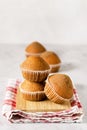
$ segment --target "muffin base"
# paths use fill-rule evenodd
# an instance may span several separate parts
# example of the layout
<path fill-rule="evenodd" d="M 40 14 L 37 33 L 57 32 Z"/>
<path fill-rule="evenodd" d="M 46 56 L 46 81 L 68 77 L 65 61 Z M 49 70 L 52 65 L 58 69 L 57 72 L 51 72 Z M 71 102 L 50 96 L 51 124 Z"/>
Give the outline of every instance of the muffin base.
<path fill-rule="evenodd" d="M 49 70 L 41 71 L 36 71 L 24 69 L 22 67 L 22 74 L 25 79 L 33 82 L 43 82 L 47 77 L 50 72 L 50 68 Z"/>
<path fill-rule="evenodd" d="M 60 68 L 60 65 L 62 64 L 52 64 L 50 65 L 49 65 L 51 69 L 50 72 L 53 73 L 58 72 Z"/>
<path fill-rule="evenodd" d="M 19 87 L 19 89 L 22 95 L 25 100 L 34 101 L 41 101 L 45 99 L 46 99 L 46 95 L 45 95 L 44 91 L 30 92 L 25 90 L 21 88 L 21 84 Z"/>

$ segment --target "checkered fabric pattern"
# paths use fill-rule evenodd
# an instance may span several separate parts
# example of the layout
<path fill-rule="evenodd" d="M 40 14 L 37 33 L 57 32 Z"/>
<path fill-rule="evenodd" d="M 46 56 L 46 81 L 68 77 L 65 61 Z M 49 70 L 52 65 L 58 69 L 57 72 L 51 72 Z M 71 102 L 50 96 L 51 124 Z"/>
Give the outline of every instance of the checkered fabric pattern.
<path fill-rule="evenodd" d="M 12 123 L 27 123 L 31 122 L 33 123 L 37 122 L 46 123 L 56 123 L 65 122 L 63 123 L 68 122 L 68 123 L 73 122 L 82 122 L 83 115 L 83 111 L 82 106 L 79 99 L 76 89 L 77 88 L 73 88 L 74 93 L 73 100 L 71 102 L 71 108 L 68 110 L 61 111 L 55 112 L 25 112 L 20 110 L 16 110 L 16 99 L 17 89 L 19 85 L 21 82 L 21 80 L 18 80 L 10 79 L 6 88 L 6 93 L 2 109 L 2 113 L 7 119 L 9 121 Z"/>

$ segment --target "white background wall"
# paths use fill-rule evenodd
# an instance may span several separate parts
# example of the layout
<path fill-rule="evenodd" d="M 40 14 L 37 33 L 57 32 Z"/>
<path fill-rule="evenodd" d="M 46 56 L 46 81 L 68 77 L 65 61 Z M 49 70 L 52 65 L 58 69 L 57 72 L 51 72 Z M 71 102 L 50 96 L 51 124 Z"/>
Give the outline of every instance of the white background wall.
<path fill-rule="evenodd" d="M 0 43 L 26 43 L 31 41 L 36 40 L 46 43 L 56 43 L 65 44 L 63 43 L 70 44 L 86 44 L 87 42 L 87 0 L 0 0 Z"/>

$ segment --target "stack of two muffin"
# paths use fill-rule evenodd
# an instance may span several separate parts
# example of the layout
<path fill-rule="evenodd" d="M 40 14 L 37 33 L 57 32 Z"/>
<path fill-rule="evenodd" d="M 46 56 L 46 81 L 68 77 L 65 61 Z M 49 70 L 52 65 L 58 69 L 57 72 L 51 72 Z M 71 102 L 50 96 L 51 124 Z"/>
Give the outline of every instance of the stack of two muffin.
<path fill-rule="evenodd" d="M 36 101 L 40 101 L 45 99 L 46 97 L 45 93 L 44 92 L 45 81 L 47 77 L 50 72 L 50 68 L 47 62 L 42 58 L 38 55 L 32 54 L 28 56 L 27 56 L 26 60 L 20 65 L 22 72 L 22 74 L 25 80 L 21 83 L 20 87 L 20 91 L 22 95 L 25 100 Z M 43 50 L 45 50 L 44 48 Z"/>

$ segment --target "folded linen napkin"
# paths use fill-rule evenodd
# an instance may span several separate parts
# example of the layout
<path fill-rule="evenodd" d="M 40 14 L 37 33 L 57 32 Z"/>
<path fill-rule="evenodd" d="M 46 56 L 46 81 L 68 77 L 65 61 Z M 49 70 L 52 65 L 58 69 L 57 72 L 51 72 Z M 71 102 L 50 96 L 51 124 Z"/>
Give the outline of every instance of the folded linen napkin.
<path fill-rule="evenodd" d="M 46 123 L 52 123 L 69 122 L 82 122 L 83 115 L 83 111 L 82 106 L 79 99 L 76 89 L 77 88 L 73 88 L 74 93 L 74 97 L 72 101 L 71 102 L 71 108 L 69 110 L 65 110 L 56 112 L 25 112 L 20 110 L 16 110 L 16 99 L 17 89 L 19 85 L 21 82 L 21 80 L 17 79 L 10 79 L 6 88 L 6 93 L 2 109 L 2 113 L 7 119 L 9 121 L 12 123 L 27 123 L 31 122 L 33 123 L 37 122 Z"/>

